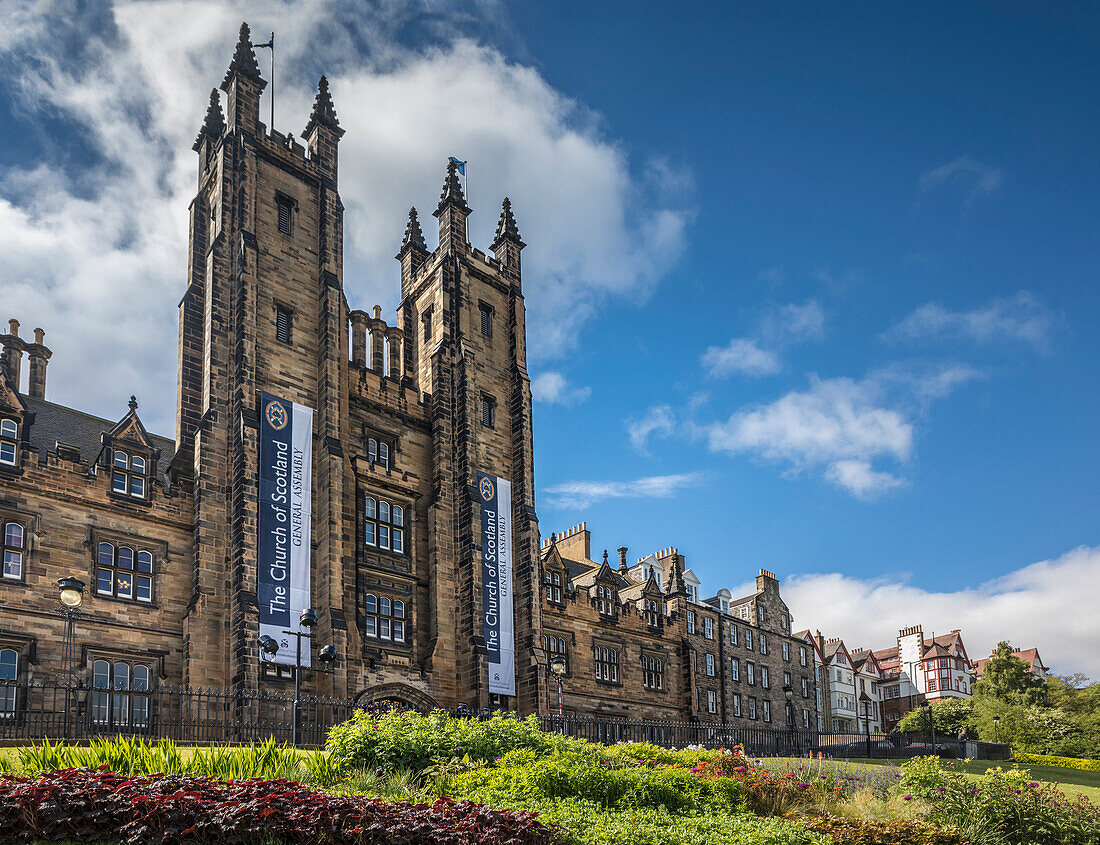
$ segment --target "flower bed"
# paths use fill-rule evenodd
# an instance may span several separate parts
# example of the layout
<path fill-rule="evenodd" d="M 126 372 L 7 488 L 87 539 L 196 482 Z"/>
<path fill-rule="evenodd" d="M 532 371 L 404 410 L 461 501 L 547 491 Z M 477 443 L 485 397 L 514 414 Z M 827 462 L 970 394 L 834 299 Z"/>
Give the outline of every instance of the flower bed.
<path fill-rule="evenodd" d="M 5 842 L 122 840 L 163 843 L 310 843 L 323 842 L 327 845 L 378 845 L 401 842 L 405 845 L 550 845 L 561 841 L 558 830 L 536 821 L 532 814 L 497 810 L 468 801 L 438 800 L 431 805 L 381 801 L 360 797 L 332 797 L 284 780 L 228 782 L 187 776 L 129 777 L 101 770 L 64 769 L 33 778 L 0 777 L 0 830 L 5 831 Z"/>

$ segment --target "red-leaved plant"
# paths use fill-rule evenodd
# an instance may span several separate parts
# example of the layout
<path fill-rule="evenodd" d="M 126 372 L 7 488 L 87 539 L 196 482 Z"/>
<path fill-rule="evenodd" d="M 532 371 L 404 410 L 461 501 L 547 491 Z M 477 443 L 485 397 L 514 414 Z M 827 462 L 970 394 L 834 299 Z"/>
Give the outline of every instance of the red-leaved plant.
<path fill-rule="evenodd" d="M 175 843 L 314 843 L 320 841 L 334 845 L 550 845 L 561 842 L 558 829 L 540 824 L 531 813 L 500 811 L 472 802 L 441 799 L 430 805 L 326 795 L 286 780 L 219 781 L 189 776 L 127 777 L 104 770 L 62 769 L 34 778 L 0 777 L 0 828 L 5 842 L 117 840 L 168 845 Z"/>

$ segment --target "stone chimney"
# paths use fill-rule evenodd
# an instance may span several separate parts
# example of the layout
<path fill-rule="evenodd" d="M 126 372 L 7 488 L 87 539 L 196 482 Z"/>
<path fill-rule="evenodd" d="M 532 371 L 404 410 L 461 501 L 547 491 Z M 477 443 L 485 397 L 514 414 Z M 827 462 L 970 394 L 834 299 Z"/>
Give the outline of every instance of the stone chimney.
<path fill-rule="evenodd" d="M 45 400 L 46 378 L 46 371 L 48 362 L 52 354 L 51 350 L 43 346 L 44 330 L 38 327 L 34 331 L 35 338 L 34 343 L 26 346 L 29 362 L 29 380 L 28 393 L 30 397 Z"/>
<path fill-rule="evenodd" d="M 19 337 L 19 321 L 13 318 L 9 322 L 9 333 L 0 336 L 0 343 L 3 347 L 3 351 L 0 357 L 0 362 L 8 379 L 12 386 L 17 392 L 21 390 L 21 371 L 22 357 L 25 346 L 25 342 Z"/>

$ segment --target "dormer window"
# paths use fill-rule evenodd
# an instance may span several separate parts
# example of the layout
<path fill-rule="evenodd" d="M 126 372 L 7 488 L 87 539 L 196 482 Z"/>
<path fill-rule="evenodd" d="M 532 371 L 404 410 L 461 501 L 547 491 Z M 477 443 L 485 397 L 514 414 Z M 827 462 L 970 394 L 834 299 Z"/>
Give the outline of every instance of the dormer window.
<path fill-rule="evenodd" d="M 0 421 L 0 464 L 15 466 L 17 462 L 18 426 L 15 420 L 3 417 Z"/>
<path fill-rule="evenodd" d="M 547 571 L 545 574 L 545 593 L 547 601 L 558 604 L 562 604 L 561 585 L 561 573 L 553 571 Z"/>
<path fill-rule="evenodd" d="M 614 616 L 614 601 L 615 597 L 614 592 L 610 587 L 599 585 L 597 588 L 597 598 L 599 613 L 606 616 Z"/>
<path fill-rule="evenodd" d="M 115 494 L 141 499 L 146 498 L 147 480 L 147 462 L 145 457 L 120 450 L 114 449 L 112 460 L 112 490 Z"/>
<path fill-rule="evenodd" d="M 651 599 L 645 599 L 644 604 L 645 618 L 647 626 L 654 628 L 658 628 L 660 615 L 658 601 Z"/>
<path fill-rule="evenodd" d="M 691 584 L 687 584 L 685 585 L 687 600 L 693 603 L 697 603 L 697 589 L 695 585 Z"/>

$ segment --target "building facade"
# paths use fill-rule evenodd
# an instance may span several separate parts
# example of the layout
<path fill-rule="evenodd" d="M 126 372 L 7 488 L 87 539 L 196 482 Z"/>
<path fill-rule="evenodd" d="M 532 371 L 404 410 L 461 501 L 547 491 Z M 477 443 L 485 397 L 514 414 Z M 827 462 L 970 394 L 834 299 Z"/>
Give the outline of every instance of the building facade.
<path fill-rule="evenodd" d="M 707 601 L 675 548 L 628 566 L 623 547 L 617 565 L 593 560 L 586 526 L 541 543 L 534 498 L 531 393 L 527 368 L 521 237 L 508 199 L 504 198 L 489 255 L 467 239 L 468 205 L 452 159 L 436 209 L 439 242 L 429 250 L 414 208 L 398 252 L 400 297 L 395 320 L 349 304 L 343 285 L 343 208 L 339 192 L 340 124 L 324 77 L 300 140 L 260 123 L 261 77 L 246 26 L 195 140 L 197 189 L 191 204 L 187 276 L 179 306 L 176 432 L 172 440 L 146 431 L 136 398 L 111 422 L 47 401 L 45 333 L 23 338 L 14 319 L 0 341 L 0 518 L 5 542 L 0 592 L 0 671 L 4 678 L 51 680 L 126 693 L 165 683 L 235 690 L 287 690 L 294 671 L 260 661 L 258 555 L 261 393 L 313 409 L 310 601 L 318 617 L 314 643 L 331 643 L 340 657 L 334 672 L 303 675 L 306 691 L 425 709 L 434 706 L 551 711 L 557 695 L 548 662 L 559 653 L 567 658 L 568 709 L 585 714 L 813 726 L 814 662 L 794 636 L 775 576 L 761 570 L 754 594 L 734 600 L 727 590 Z M 489 689 L 478 472 L 510 481 L 516 695 L 496 695 Z M 58 612 L 57 581 L 72 576 L 88 585 L 74 625 L 72 658 L 64 658 L 65 620 Z"/>
<path fill-rule="evenodd" d="M 954 697 L 969 698 L 972 692 L 971 665 L 959 630 L 926 639 L 920 625 L 899 630 L 896 647 L 873 651 L 883 673 L 882 690 L 883 714 L 887 731 L 892 729 L 903 716 L 924 702 Z"/>

